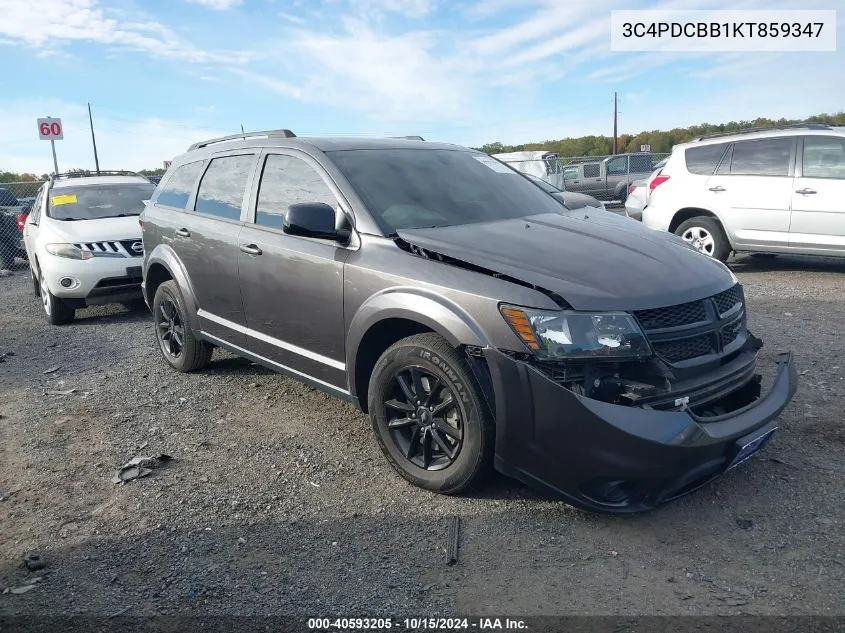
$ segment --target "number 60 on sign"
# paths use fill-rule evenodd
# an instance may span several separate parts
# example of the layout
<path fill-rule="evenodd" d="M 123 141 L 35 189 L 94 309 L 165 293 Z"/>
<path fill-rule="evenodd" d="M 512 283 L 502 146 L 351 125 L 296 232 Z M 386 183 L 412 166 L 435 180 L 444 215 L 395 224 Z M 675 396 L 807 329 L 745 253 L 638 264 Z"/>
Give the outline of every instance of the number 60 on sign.
<path fill-rule="evenodd" d="M 63 140 L 63 129 L 61 119 L 57 118 L 39 118 L 37 121 L 40 140 Z"/>

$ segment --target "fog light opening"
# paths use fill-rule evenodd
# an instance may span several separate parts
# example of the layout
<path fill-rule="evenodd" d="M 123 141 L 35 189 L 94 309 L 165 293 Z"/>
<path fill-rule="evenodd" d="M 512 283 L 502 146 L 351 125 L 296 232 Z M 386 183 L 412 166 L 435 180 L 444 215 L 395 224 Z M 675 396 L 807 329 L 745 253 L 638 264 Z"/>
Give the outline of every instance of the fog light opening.
<path fill-rule="evenodd" d="M 79 280 L 69 277 L 64 277 L 59 280 L 60 285 L 64 288 L 69 289 L 76 288 L 79 284 Z"/>

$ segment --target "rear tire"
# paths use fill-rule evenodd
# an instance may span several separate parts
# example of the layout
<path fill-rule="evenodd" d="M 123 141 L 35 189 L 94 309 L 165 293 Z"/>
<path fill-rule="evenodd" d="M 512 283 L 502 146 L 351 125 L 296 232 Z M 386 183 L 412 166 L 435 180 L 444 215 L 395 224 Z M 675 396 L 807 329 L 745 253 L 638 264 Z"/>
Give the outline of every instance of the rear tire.
<path fill-rule="evenodd" d="M 395 470 L 408 481 L 422 488 L 444 494 L 458 494 L 480 485 L 491 469 L 495 435 L 493 420 L 471 370 L 462 356 L 439 335 L 428 333 L 408 337 L 394 344 L 381 357 L 374 368 L 369 385 L 368 404 L 375 435 L 382 451 Z"/>
<path fill-rule="evenodd" d="M 721 225 L 716 219 L 708 216 L 698 216 L 685 221 L 675 230 L 675 234 L 704 254 L 723 262 L 727 261 L 732 249 Z"/>
<path fill-rule="evenodd" d="M 157 288 L 153 303 L 153 312 L 156 340 L 164 358 L 174 369 L 183 372 L 192 372 L 203 368 L 208 365 L 214 348 L 211 344 L 195 337 L 187 318 L 187 312 L 182 294 L 174 280 L 168 280 Z"/>
<path fill-rule="evenodd" d="M 61 299 L 52 295 L 41 272 L 39 270 L 39 294 L 42 300 L 42 305 L 45 311 L 48 322 L 52 325 L 64 325 L 73 321 L 75 317 L 75 309 L 70 307 Z"/>

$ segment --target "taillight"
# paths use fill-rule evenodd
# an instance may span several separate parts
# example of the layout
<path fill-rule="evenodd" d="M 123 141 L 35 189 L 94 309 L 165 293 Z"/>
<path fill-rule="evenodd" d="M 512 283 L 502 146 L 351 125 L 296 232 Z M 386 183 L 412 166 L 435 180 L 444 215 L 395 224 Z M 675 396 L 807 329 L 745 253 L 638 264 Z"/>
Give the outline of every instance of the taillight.
<path fill-rule="evenodd" d="M 19 231 L 23 232 L 25 223 L 28 215 L 29 214 L 21 213 L 17 215 L 17 227 Z"/>
<path fill-rule="evenodd" d="M 633 183 L 630 183 L 628 189 L 628 193 L 631 194 L 635 191 L 636 187 Z"/>
<path fill-rule="evenodd" d="M 653 191 L 656 187 L 665 182 L 669 180 L 670 176 L 666 175 L 658 175 L 653 179 L 649 185 L 650 191 Z"/>

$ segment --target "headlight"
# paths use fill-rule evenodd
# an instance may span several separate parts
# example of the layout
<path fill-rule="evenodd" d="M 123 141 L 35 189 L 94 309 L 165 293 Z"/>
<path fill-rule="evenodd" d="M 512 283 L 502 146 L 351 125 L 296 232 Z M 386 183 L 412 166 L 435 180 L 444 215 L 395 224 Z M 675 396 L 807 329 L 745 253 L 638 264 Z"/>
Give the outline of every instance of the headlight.
<path fill-rule="evenodd" d="M 89 251 L 85 251 L 71 244 L 63 243 L 53 243 L 45 245 L 45 249 L 50 253 L 56 256 L 74 259 L 85 260 L 93 258 L 93 253 Z"/>
<path fill-rule="evenodd" d="M 623 312 L 591 313 L 536 310 L 503 305 L 500 312 L 517 335 L 537 357 L 552 359 L 633 359 L 649 357 L 652 352 L 642 331 L 632 315 Z"/>

